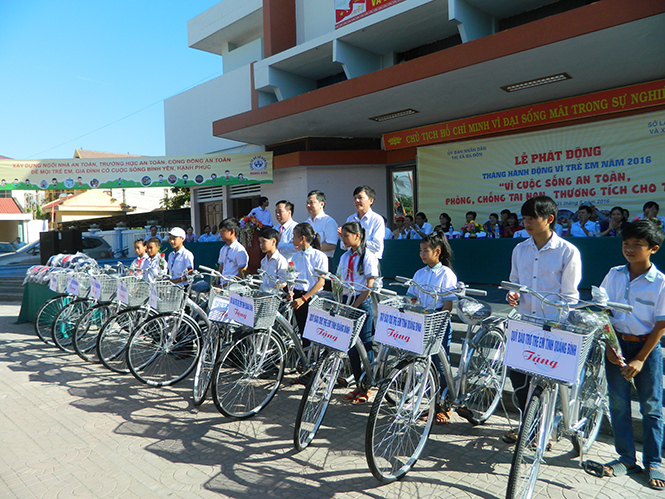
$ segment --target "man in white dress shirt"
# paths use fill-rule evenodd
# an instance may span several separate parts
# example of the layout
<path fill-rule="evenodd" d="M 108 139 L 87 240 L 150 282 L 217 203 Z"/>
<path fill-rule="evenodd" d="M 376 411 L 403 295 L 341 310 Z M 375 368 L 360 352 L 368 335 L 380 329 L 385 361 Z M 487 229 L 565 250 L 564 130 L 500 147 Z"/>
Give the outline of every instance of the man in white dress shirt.
<path fill-rule="evenodd" d="M 587 205 L 581 205 L 579 208 L 577 213 L 578 217 L 578 221 L 572 224 L 570 232 L 570 235 L 574 237 L 595 237 L 596 223 L 590 220 L 590 217 L 592 213 L 592 209 Z"/>
<path fill-rule="evenodd" d="M 259 200 L 259 206 L 252 209 L 248 215 L 254 217 L 265 227 L 272 227 L 273 223 L 270 211 L 268 207 L 269 205 L 269 199 L 263 195 Z"/>
<path fill-rule="evenodd" d="M 324 193 L 318 190 L 314 190 L 308 193 L 306 204 L 306 209 L 310 216 L 305 222 L 310 224 L 319 235 L 321 240 L 321 251 L 325 253 L 329 258 L 333 257 L 339 237 L 337 231 L 338 226 L 335 220 L 324 212 L 326 198 Z"/>
<path fill-rule="evenodd" d="M 354 205 L 357 211 L 356 213 L 348 217 L 346 221 L 358 221 L 365 230 L 366 242 L 366 248 L 375 254 L 378 260 L 381 260 L 384 248 L 385 224 L 382 216 L 374 212 L 371 208 L 376 198 L 376 193 L 370 186 L 364 185 L 356 188 L 353 193 L 354 199 Z M 341 228 L 338 228 L 338 234 L 341 234 Z M 341 244 L 342 249 L 348 249 Z"/>
<path fill-rule="evenodd" d="M 167 268 L 169 274 L 172 282 L 181 286 L 187 284 L 187 276 L 194 268 L 194 257 L 192 253 L 184 247 L 184 242 L 186 235 L 185 230 L 179 227 L 175 227 L 169 233 L 169 241 L 174 251 L 169 254 Z"/>
<path fill-rule="evenodd" d="M 280 241 L 278 245 L 278 251 L 288 260 L 292 260 L 291 259 L 297 250 L 293 244 L 293 230 L 297 224 L 292 218 L 293 214 L 294 206 L 290 201 L 284 200 L 276 202 L 276 211 L 275 209 L 276 220 L 281 224 L 277 229 L 280 235 Z"/>

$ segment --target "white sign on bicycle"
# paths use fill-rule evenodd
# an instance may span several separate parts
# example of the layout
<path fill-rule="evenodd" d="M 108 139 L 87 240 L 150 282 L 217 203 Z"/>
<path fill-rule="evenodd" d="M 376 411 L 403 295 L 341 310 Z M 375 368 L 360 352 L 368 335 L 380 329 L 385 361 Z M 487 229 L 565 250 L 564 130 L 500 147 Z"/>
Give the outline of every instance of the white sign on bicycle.
<path fill-rule="evenodd" d="M 149 304 L 150 307 L 156 310 L 158 309 L 158 303 L 159 303 L 157 290 L 155 286 L 151 285 L 150 287 Z"/>
<path fill-rule="evenodd" d="M 305 326 L 303 337 L 317 343 L 346 353 L 351 347 L 350 342 L 354 326 L 353 320 L 339 316 L 332 316 L 327 313 L 317 309 L 310 307 L 308 313 L 307 320 Z"/>
<path fill-rule="evenodd" d="M 76 296 L 80 295 L 79 294 L 79 283 L 77 279 L 72 276 L 68 277 L 66 292 L 70 294 Z"/>
<path fill-rule="evenodd" d="M 128 288 L 123 282 L 119 281 L 117 287 L 117 291 L 116 295 L 118 300 L 124 305 L 128 305 L 129 300 L 128 295 Z"/>
<path fill-rule="evenodd" d="M 229 299 L 220 295 L 217 295 L 213 298 L 213 302 L 209 312 L 208 317 L 211 321 L 221 323 L 226 323 L 231 322 L 228 312 L 229 306 Z"/>
<path fill-rule="evenodd" d="M 507 338 L 504 364 L 509 367 L 537 375 L 548 377 L 566 383 L 577 383 L 578 370 L 582 348 L 583 335 L 553 328 L 551 331 L 545 331 L 538 325 L 509 319 L 507 330 Z"/>
<path fill-rule="evenodd" d="M 101 285 L 99 281 L 93 277 L 90 277 L 90 297 L 94 300 L 99 300 L 101 296 Z"/>
<path fill-rule="evenodd" d="M 229 302 L 228 313 L 230 319 L 243 325 L 250 327 L 254 327 L 254 300 L 250 297 L 244 297 L 230 291 L 229 296 Z"/>
<path fill-rule="evenodd" d="M 54 292 L 57 292 L 57 279 L 55 275 L 52 275 L 49 280 L 49 289 Z"/>
<path fill-rule="evenodd" d="M 425 318 L 423 315 L 409 312 L 401 312 L 394 308 L 379 304 L 377 310 L 378 315 L 374 339 L 378 342 L 385 345 L 419 354 L 422 354 L 424 348 L 423 339 L 425 331 Z"/>

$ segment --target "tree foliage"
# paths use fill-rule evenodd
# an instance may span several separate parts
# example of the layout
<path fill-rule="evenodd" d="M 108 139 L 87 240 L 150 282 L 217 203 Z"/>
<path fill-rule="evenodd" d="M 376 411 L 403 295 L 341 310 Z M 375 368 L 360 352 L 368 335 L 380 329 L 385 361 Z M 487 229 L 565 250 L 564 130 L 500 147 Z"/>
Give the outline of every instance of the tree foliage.
<path fill-rule="evenodd" d="M 190 206 L 190 190 L 186 187 L 173 187 L 168 191 L 166 191 L 164 197 L 160 203 L 161 207 L 165 209 L 177 209 Z"/>

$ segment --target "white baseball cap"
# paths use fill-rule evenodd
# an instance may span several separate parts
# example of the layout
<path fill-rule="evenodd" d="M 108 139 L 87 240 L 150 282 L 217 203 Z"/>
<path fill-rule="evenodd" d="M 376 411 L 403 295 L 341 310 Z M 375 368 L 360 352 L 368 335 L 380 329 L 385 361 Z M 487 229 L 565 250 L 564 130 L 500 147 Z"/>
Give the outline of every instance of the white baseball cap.
<path fill-rule="evenodd" d="M 186 238 L 186 234 L 184 230 L 180 227 L 176 227 L 170 230 L 169 235 L 171 236 L 185 238 Z"/>

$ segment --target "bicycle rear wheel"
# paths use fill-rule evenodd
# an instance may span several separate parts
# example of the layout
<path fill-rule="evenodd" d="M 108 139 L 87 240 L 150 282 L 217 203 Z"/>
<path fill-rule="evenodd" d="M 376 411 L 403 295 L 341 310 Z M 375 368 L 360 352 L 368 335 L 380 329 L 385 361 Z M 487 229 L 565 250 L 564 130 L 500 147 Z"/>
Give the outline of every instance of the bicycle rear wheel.
<path fill-rule="evenodd" d="M 484 333 L 471 348 L 466 369 L 466 380 L 465 395 L 461 406 L 470 411 L 472 415 L 471 423 L 475 425 L 484 423 L 494 412 L 502 397 L 507 371 L 503 363 L 503 359 L 505 351 L 505 339 L 503 331 L 494 327 L 487 329 Z"/>
<path fill-rule="evenodd" d="M 212 374 L 219 350 L 220 335 L 219 326 L 213 323 L 210 329 L 204 336 L 202 343 L 202 350 L 196 367 L 193 388 L 193 402 L 195 406 L 201 405 L 205 399 L 212 379 Z"/>
<path fill-rule="evenodd" d="M 222 352 L 212 375 L 212 391 L 214 403 L 219 411 L 226 417 L 239 420 L 248 418 L 256 414 L 266 407 L 278 390 L 284 370 L 285 347 L 280 337 L 272 331 L 252 330 L 243 334 Z"/>
<path fill-rule="evenodd" d="M 85 311 L 79 319 L 76 325 L 76 333 L 73 338 L 73 347 L 75 352 L 84 360 L 91 362 L 99 362 L 99 358 L 97 354 L 97 338 L 101 329 L 116 309 L 107 303 L 102 303 L 94 306 Z"/>
<path fill-rule="evenodd" d="M 75 353 L 73 345 L 73 338 L 76 333 L 76 326 L 83 313 L 91 307 L 92 302 L 86 299 L 76 299 L 65 306 L 56 316 L 51 331 L 51 337 L 55 345 L 61 350 L 68 353 Z"/>
<path fill-rule="evenodd" d="M 426 360 L 416 359 L 399 365 L 389 378 L 381 384 L 371 409 L 365 437 L 365 451 L 367 462 L 374 477 L 385 484 L 402 478 L 412 469 L 422 453 L 435 419 L 437 393 L 436 379 Z M 424 421 L 424 414 L 430 414 Z"/>
<path fill-rule="evenodd" d="M 297 414 L 294 432 L 294 445 L 297 451 L 305 449 L 312 441 L 321 425 L 331 398 L 342 364 L 343 359 L 340 354 L 332 352 L 319 359 L 315 370 L 304 391 Z"/>
<path fill-rule="evenodd" d="M 605 411 L 605 403 L 607 392 L 607 383 L 604 365 L 605 345 L 603 341 L 594 341 L 592 349 L 587 358 L 579 381 L 578 400 L 579 408 L 578 421 L 586 420 L 586 422 L 577 434 L 573 435 L 572 439 L 573 447 L 578 455 L 587 453 L 597 438 Z"/>
<path fill-rule="evenodd" d="M 530 499 L 533 495 L 537 480 L 540 465 L 547 445 L 550 431 L 546 432 L 545 438 L 541 438 L 541 433 L 545 430 L 546 416 L 551 389 L 547 388 L 540 393 L 536 392 L 532 396 L 527 406 L 513 456 L 509 477 L 506 499 Z"/>
<path fill-rule="evenodd" d="M 129 369 L 126 361 L 126 351 L 127 343 L 132 332 L 138 327 L 139 323 L 145 314 L 145 309 L 140 307 L 132 307 L 123 310 L 109 319 L 102 328 L 97 338 L 96 349 L 97 347 L 97 355 L 104 366 L 115 372 L 122 373 L 129 373 Z M 149 317 L 156 315 L 152 313 Z"/>
<path fill-rule="evenodd" d="M 37 336 L 45 343 L 49 345 L 53 345 L 52 334 L 52 329 L 55 318 L 64 307 L 74 299 L 71 295 L 58 295 L 48 300 L 41 306 L 36 315 L 34 325 Z"/>
<path fill-rule="evenodd" d="M 140 381 L 151 386 L 170 386 L 184 379 L 194 368 L 198 359 L 201 347 L 201 331 L 196 322 L 188 316 L 184 315 L 166 313 L 157 315 L 141 324 L 130 336 L 127 345 L 127 364 L 131 373 Z"/>

